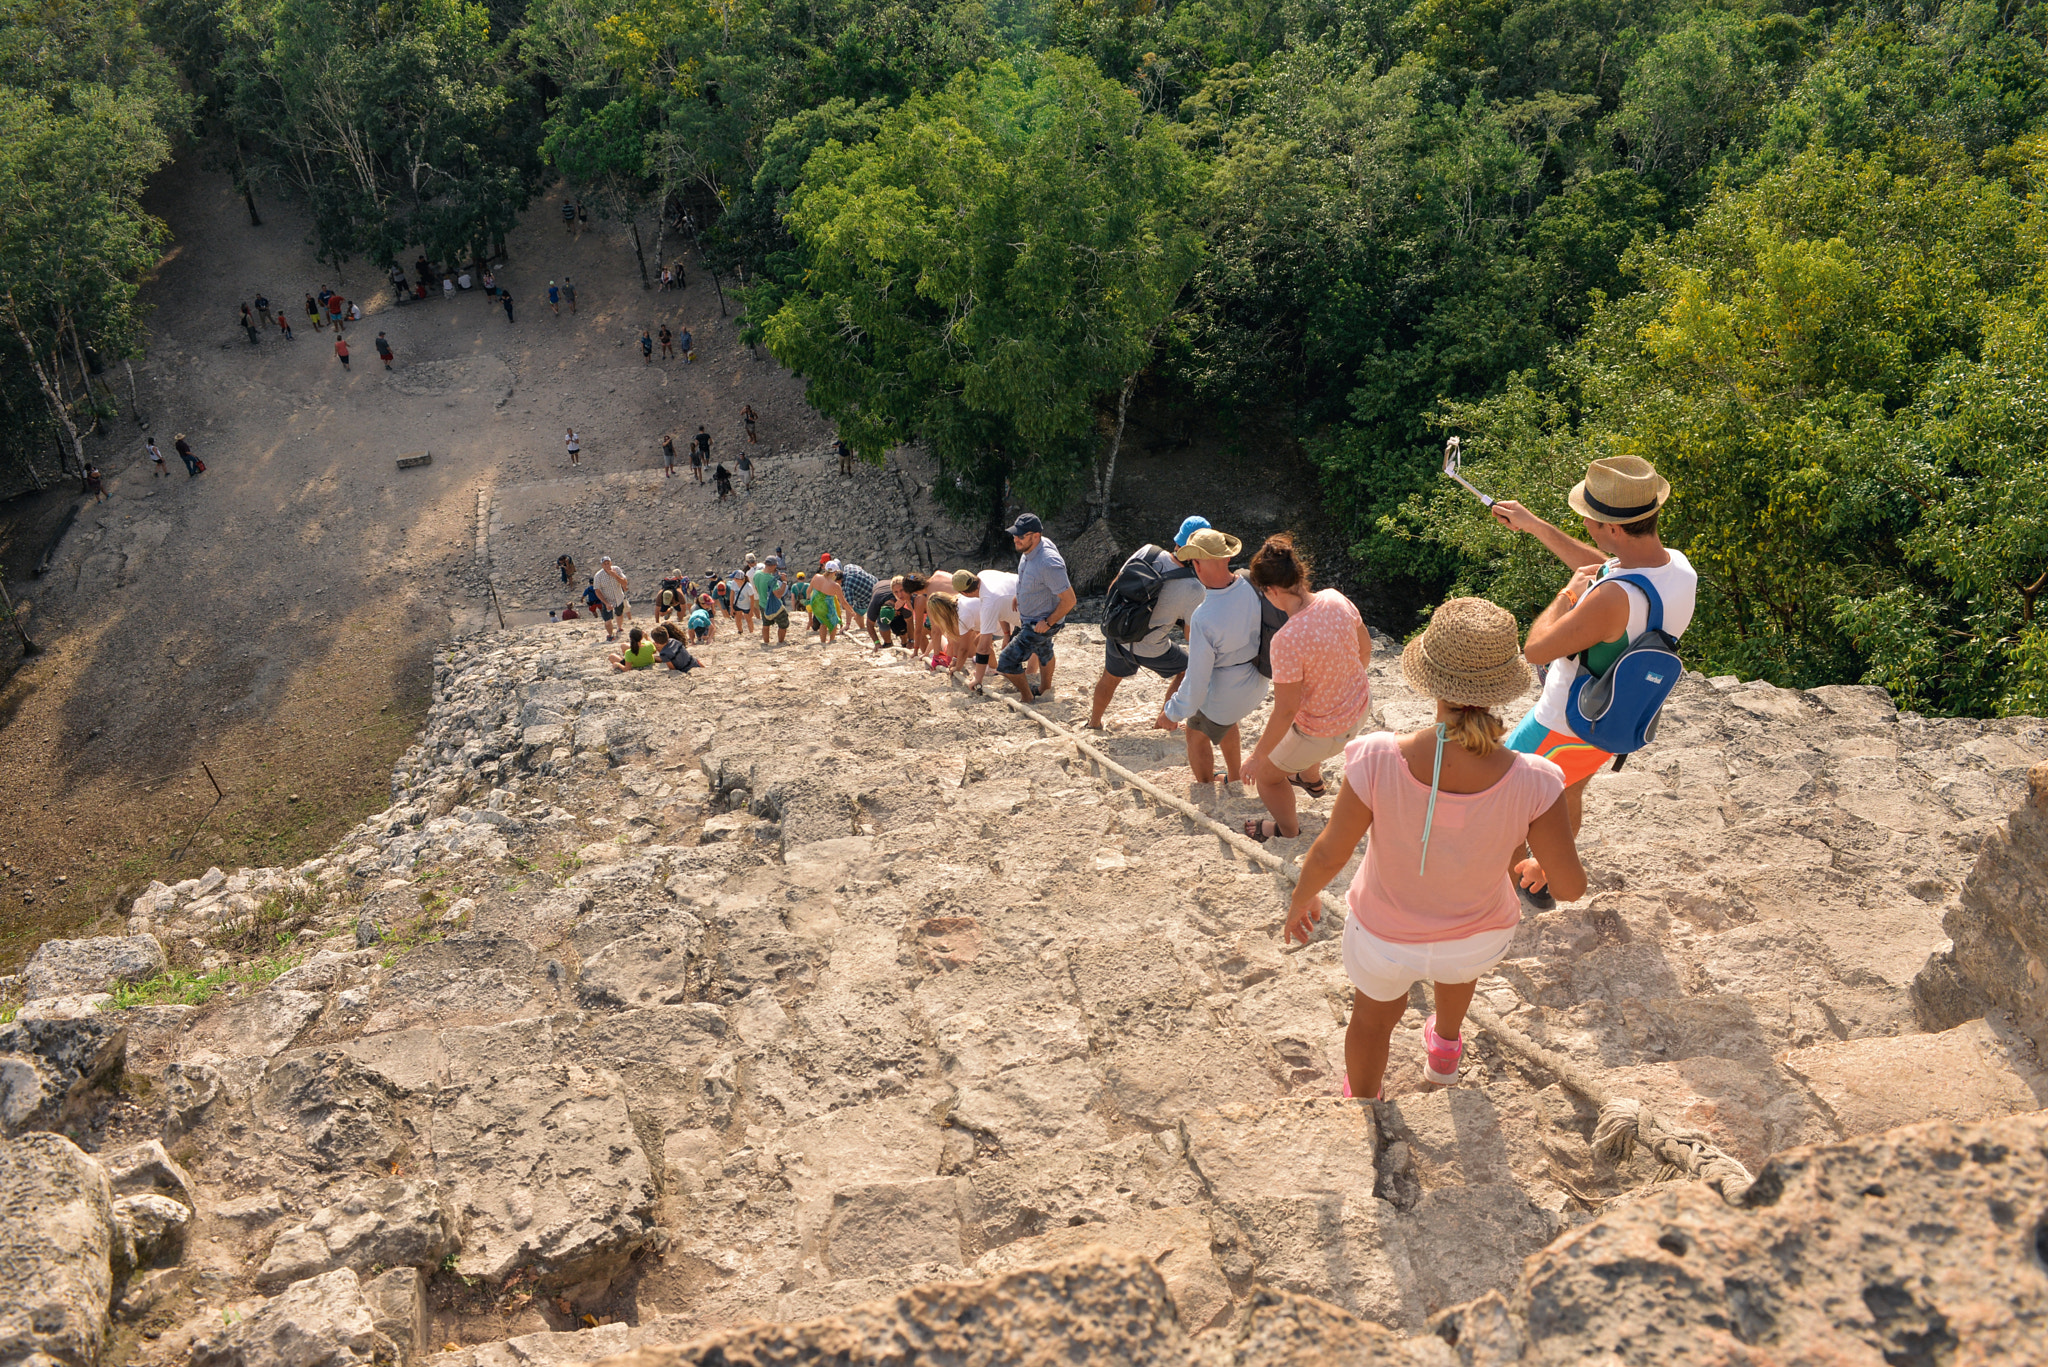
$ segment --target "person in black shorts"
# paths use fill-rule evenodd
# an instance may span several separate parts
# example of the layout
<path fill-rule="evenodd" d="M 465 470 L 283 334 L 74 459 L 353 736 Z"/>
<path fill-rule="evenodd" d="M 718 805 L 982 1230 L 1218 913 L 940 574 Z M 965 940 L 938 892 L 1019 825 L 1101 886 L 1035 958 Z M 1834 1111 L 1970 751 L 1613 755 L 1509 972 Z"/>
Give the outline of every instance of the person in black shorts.
<path fill-rule="evenodd" d="M 581 596 L 592 616 L 601 616 L 606 625 L 608 641 L 616 635 L 614 624 L 614 610 L 598 595 L 594 585 L 594 578 L 589 578 Z"/>

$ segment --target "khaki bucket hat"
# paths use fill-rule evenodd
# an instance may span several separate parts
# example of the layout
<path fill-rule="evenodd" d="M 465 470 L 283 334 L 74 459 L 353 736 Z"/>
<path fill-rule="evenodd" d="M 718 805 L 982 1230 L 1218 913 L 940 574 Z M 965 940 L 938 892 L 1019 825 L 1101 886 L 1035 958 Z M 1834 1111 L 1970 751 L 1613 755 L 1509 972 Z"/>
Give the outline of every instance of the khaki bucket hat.
<path fill-rule="evenodd" d="M 1186 544 L 1175 550 L 1175 558 L 1183 563 L 1204 559 L 1232 559 L 1242 552 L 1243 546 L 1239 539 L 1212 528 L 1204 528 L 1191 535 Z"/>
<path fill-rule="evenodd" d="M 1599 459 L 1589 465 L 1586 477 L 1569 492 L 1568 501 L 1573 510 L 1588 519 L 1612 525 L 1624 525 L 1642 520 L 1658 512 L 1670 495 L 1671 485 L 1645 460 L 1633 456 Z"/>
<path fill-rule="evenodd" d="M 1531 687 L 1535 673 L 1521 656 L 1518 627 L 1512 613 L 1486 600 L 1468 597 L 1449 600 L 1437 607 L 1426 630 L 1407 644 L 1402 655 L 1402 675 L 1410 687 L 1433 698 L 1464 706 L 1491 707 L 1511 701 Z"/>

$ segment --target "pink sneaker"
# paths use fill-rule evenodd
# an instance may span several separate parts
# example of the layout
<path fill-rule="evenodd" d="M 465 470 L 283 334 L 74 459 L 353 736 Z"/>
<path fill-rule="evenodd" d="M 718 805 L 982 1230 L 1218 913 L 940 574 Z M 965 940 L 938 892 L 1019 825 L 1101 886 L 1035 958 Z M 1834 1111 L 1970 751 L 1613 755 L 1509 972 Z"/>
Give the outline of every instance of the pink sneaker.
<path fill-rule="evenodd" d="M 1426 1053 L 1424 1072 L 1426 1079 L 1432 1083 L 1447 1086 L 1457 1082 L 1459 1066 L 1464 1050 L 1463 1038 L 1444 1040 L 1435 1031 L 1436 1016 L 1432 1013 L 1424 1022 L 1424 1038 Z"/>

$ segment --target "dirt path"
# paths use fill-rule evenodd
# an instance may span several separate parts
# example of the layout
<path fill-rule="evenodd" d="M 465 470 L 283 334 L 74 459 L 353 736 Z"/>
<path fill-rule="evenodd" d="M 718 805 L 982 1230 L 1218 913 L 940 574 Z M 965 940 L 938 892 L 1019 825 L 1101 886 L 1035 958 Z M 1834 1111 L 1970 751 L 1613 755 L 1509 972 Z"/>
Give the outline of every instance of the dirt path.
<path fill-rule="evenodd" d="M 644 292 L 624 229 L 600 222 L 569 240 L 546 199 L 511 238 L 499 281 L 514 294 L 515 324 L 480 291 L 401 306 L 368 263 L 351 263 L 339 278 L 314 262 L 303 223 L 289 205 L 268 203 L 254 228 L 224 179 L 183 164 L 161 178 L 150 206 L 171 224 L 177 243 L 146 292 L 155 307 L 148 357 L 136 363 L 142 428 L 123 418 L 88 451 L 110 476 L 110 500 L 83 509 L 46 577 L 27 577 L 68 493 L 17 504 L 8 573 L 47 653 L 23 663 L 0 693 L 0 781 L 8 815 L 0 855 L 0 971 L 46 937 L 103 922 L 138 886 L 219 866 L 272 865 L 312 856 L 388 796 L 389 769 L 423 716 L 435 643 L 482 617 L 477 497 L 501 486 L 549 486 L 564 508 L 586 504 L 579 482 L 658 466 L 660 433 L 706 426 L 726 459 L 744 442 L 741 405 L 756 407 L 764 459 L 829 442 L 830 428 L 802 402 L 800 381 L 737 343 L 708 277 L 692 268 L 687 290 Z M 338 364 L 331 334 L 308 325 L 302 299 L 324 282 L 362 300 L 366 317 L 348 328 L 351 367 Z M 761 512 L 751 501 L 692 512 L 709 550 L 745 544 Z M 261 293 L 293 317 L 295 342 L 271 330 L 252 348 L 237 325 L 239 305 Z M 642 362 L 637 339 L 662 324 L 692 327 L 699 362 Z M 169 447 L 183 431 L 208 470 L 189 480 Z M 174 474 L 153 479 L 141 443 L 146 432 L 162 445 Z M 578 308 L 548 309 L 550 278 L 575 281 Z M 544 548 L 551 508 L 527 498 L 522 516 Z M 572 424 L 585 445 L 581 470 L 568 469 L 561 437 Z M 373 349 L 379 329 L 389 334 L 398 368 L 386 375 Z M 432 464 L 401 472 L 394 459 L 424 449 Z M 640 511 L 624 503 L 616 530 L 634 531 Z M 611 538 L 578 512 L 591 543 Z M 203 762 L 228 795 L 218 801 Z"/>

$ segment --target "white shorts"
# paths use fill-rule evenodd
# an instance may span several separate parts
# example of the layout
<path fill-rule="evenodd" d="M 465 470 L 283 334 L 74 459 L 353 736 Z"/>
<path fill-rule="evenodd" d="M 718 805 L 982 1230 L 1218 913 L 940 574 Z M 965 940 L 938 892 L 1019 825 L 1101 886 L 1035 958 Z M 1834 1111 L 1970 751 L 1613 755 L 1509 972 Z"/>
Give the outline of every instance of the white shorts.
<path fill-rule="evenodd" d="M 1400 943 L 1383 940 L 1365 930 L 1355 917 L 1347 916 L 1342 938 L 1342 957 L 1347 977 L 1358 992 L 1372 1001 L 1389 1002 L 1406 997 L 1413 984 L 1424 980 L 1443 983 L 1470 983 L 1492 969 L 1505 955 L 1515 935 L 1516 927 L 1487 931 L 1459 939 L 1422 943 Z"/>

